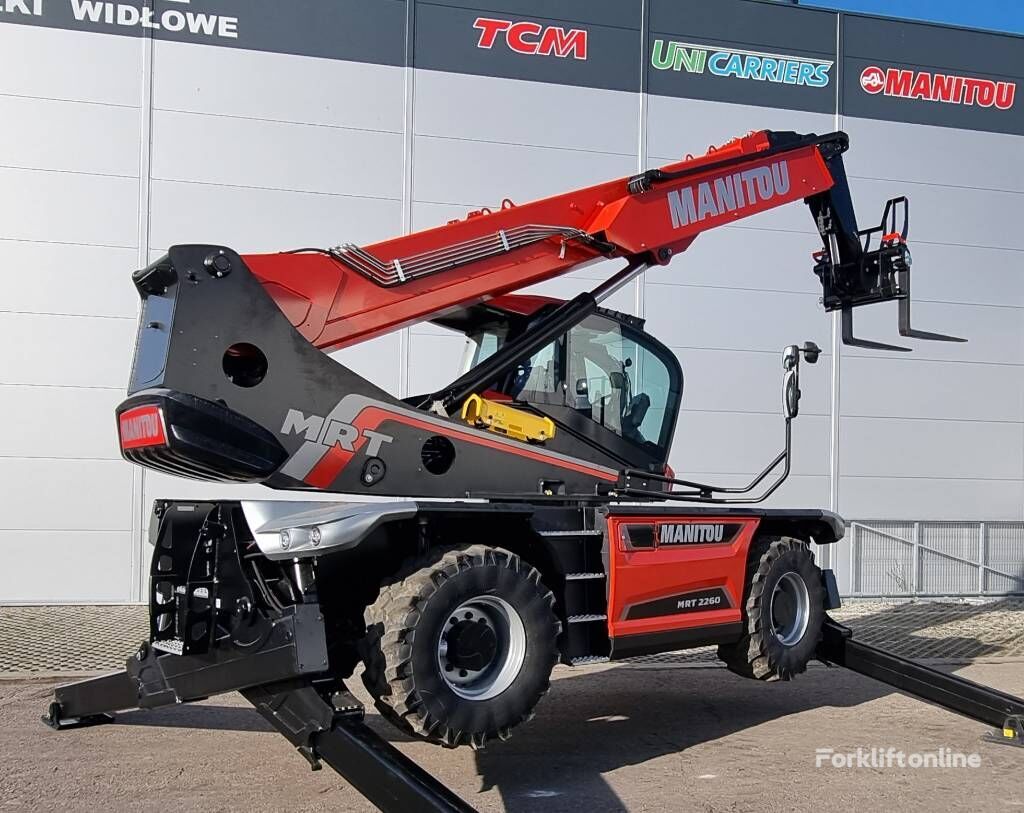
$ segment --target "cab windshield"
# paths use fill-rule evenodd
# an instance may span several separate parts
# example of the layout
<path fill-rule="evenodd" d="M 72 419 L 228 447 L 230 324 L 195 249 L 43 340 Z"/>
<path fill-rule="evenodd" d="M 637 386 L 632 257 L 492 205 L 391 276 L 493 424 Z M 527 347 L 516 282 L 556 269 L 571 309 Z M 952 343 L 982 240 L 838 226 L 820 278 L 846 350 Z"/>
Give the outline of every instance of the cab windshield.
<path fill-rule="evenodd" d="M 516 400 L 532 404 L 543 410 L 547 405 L 554 418 L 564 410 L 586 418 L 616 435 L 662 459 L 667 453 L 682 385 L 678 365 L 666 349 L 656 343 L 647 334 L 600 314 L 589 317 L 567 334 L 521 362 L 499 389 Z M 473 367 L 495 352 L 503 344 L 504 336 L 486 329 L 470 337 L 474 351 L 469 361 Z"/>

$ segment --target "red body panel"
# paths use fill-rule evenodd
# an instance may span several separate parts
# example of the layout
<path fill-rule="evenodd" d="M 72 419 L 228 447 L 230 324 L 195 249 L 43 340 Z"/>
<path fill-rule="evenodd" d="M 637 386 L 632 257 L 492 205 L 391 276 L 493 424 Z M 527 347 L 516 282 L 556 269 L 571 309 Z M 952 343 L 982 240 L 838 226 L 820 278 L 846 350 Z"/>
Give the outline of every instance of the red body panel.
<path fill-rule="evenodd" d="M 609 517 L 610 570 L 609 577 L 608 630 L 611 637 L 664 632 L 739 622 L 742 616 L 742 605 L 748 549 L 760 521 L 754 517 L 676 515 L 660 515 Z M 691 526 L 734 526 L 721 542 L 662 544 L 662 526 L 668 526 L 670 531 Z M 648 526 L 653 533 L 652 548 L 635 548 L 629 543 L 629 526 Z M 708 594 L 724 590 L 724 599 L 717 602 Z M 627 618 L 632 613 L 645 617 Z M 644 612 L 636 613 L 636 608 L 647 608 Z"/>
<path fill-rule="evenodd" d="M 390 287 L 381 286 L 333 257 L 318 253 L 247 255 L 243 259 L 296 327 L 313 345 L 326 350 L 348 346 L 412 323 L 435 317 L 454 307 L 487 300 L 563 274 L 585 262 L 604 256 L 630 257 L 651 252 L 662 263 L 689 246 L 700 232 L 827 190 L 834 183 L 817 148 L 812 145 L 760 157 L 770 146 L 766 132 L 756 132 L 701 155 L 663 167 L 663 172 L 693 171 L 682 179 L 659 181 L 645 193 L 630 193 L 627 177 L 518 206 L 507 205 L 496 211 L 472 213 L 465 219 L 362 248 L 386 264 L 521 226 L 540 225 L 579 229 L 615 247 L 611 255 L 602 254 L 593 245 L 555 237 Z M 734 164 L 701 172 L 699 168 L 737 158 Z"/>

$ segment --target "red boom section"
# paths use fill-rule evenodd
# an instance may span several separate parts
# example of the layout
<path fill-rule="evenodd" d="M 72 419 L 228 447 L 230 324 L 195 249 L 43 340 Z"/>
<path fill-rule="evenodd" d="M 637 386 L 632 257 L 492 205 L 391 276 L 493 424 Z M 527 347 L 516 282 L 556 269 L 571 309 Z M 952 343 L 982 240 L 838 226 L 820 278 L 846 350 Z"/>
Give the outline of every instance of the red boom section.
<path fill-rule="evenodd" d="M 341 348 L 438 315 L 449 309 L 478 302 L 556 277 L 583 263 L 604 257 L 629 257 L 651 253 L 652 262 L 666 263 L 672 255 L 684 251 L 701 232 L 830 189 L 834 182 L 816 146 L 772 150 L 768 133 L 762 130 L 663 168 L 663 173 L 687 172 L 683 179 L 660 181 L 644 192 L 629 191 L 627 177 L 516 206 L 509 204 L 495 212 L 473 213 L 465 219 L 361 248 L 363 252 L 384 263 L 406 264 L 411 258 L 442 255 L 452 247 L 491 238 L 505 242 L 505 251 L 394 284 L 381 285 L 339 257 L 321 253 L 246 255 L 245 261 L 298 330 L 314 345 L 325 350 Z M 559 233 L 521 247 L 509 247 L 505 236 L 517 228 L 556 227 Z M 580 237 L 562 236 L 574 229 Z"/>

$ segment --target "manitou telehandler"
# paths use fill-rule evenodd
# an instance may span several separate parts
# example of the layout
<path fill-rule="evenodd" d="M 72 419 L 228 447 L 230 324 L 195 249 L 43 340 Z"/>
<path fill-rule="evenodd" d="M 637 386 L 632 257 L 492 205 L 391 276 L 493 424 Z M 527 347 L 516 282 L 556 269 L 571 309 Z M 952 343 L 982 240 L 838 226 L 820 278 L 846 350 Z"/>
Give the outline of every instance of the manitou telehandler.
<path fill-rule="evenodd" d="M 204 480 L 353 495 L 348 501 L 156 501 L 151 526 L 150 635 L 119 673 L 58 688 L 46 719 L 56 729 L 105 721 L 113 711 L 186 702 L 237 689 L 316 766 L 325 760 L 382 809 L 468 809 L 464 803 L 363 725 L 361 706 L 344 686 L 358 664 L 379 712 L 412 737 L 479 748 L 531 717 L 556 663 L 581 664 L 712 644 L 731 671 L 758 680 L 789 680 L 815 658 L 851 668 L 1004 730 L 1006 741 L 1019 742 L 1024 701 L 851 641 L 851 633 L 826 615 L 840 603 L 833 575 L 817 568 L 811 546 L 834 544 L 844 533 L 843 520 L 828 511 L 736 507 L 762 502 L 789 473 L 791 421 L 798 416 L 800 360 L 813 364 L 821 351 L 811 343 L 784 349 L 784 450 L 745 488 L 730 488 L 678 479 L 667 464 L 684 385 L 675 355 L 644 330 L 644 320 L 600 307 L 603 300 L 648 268 L 667 264 L 702 232 L 799 199 L 808 205 L 824 244 L 813 257 L 826 311 L 840 310 L 844 342 L 879 349 L 904 349 L 853 337 L 852 309 L 897 299 L 903 337 L 958 341 L 911 328 L 906 198 L 888 201 L 879 227 L 858 230 L 843 165 L 847 136 L 760 131 L 666 167 L 519 206 L 512 204 L 381 243 L 243 256 L 218 245 L 180 245 L 133 277 L 143 308 L 127 400 L 116 410 L 123 457 L 157 471 Z M 470 349 L 462 375 L 436 392 L 398 400 L 325 353 L 425 320 L 466 335 Z M 604 258 L 622 258 L 624 267 L 592 291 L 565 302 L 512 292 Z"/>

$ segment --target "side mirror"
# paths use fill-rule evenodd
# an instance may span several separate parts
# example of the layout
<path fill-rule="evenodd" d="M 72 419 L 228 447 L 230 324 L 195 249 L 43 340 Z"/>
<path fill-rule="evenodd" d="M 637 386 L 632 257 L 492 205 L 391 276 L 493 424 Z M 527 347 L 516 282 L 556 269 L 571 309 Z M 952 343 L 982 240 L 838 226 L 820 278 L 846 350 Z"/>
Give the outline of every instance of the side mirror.
<path fill-rule="evenodd" d="M 783 389 L 784 409 L 787 418 L 792 419 L 797 418 L 799 411 L 799 403 L 801 395 L 799 387 L 799 377 L 798 366 L 795 366 L 786 372 Z"/>
<path fill-rule="evenodd" d="M 817 362 L 821 352 L 820 348 L 813 342 L 805 342 L 803 346 L 789 345 L 783 350 L 783 368 L 786 372 L 784 379 L 783 392 L 784 411 L 787 419 L 795 419 L 799 412 L 799 402 L 801 395 L 799 384 L 799 372 L 800 358 L 801 352 L 808 363 L 813 364 Z"/>
<path fill-rule="evenodd" d="M 798 366 L 800 349 L 795 345 L 790 345 L 785 348 L 783 352 L 783 369 L 788 371 Z"/>

